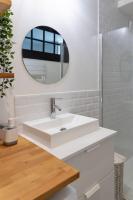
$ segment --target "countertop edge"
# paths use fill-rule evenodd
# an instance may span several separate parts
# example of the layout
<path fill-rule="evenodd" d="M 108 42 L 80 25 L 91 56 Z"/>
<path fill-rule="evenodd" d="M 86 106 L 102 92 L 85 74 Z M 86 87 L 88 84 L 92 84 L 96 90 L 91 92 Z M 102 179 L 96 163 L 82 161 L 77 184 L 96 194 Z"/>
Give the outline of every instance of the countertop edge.
<path fill-rule="evenodd" d="M 45 197 L 45 200 L 47 200 L 51 197 L 52 197 L 51 193 L 53 193 L 53 195 L 57 192 L 58 192 L 65 187 L 70 184 L 74 181 L 78 179 L 80 177 L 80 173 L 78 170 L 76 174 L 72 176 L 68 179 L 62 183 L 57 185 L 53 189 L 48 192 L 44 194 L 44 193 L 37 197 L 35 200 L 44 200 Z"/>
<path fill-rule="evenodd" d="M 20 135 L 38 146 L 43 149 L 47 151 L 58 158 L 65 161 L 67 160 L 81 151 L 85 150 L 85 149 L 94 145 L 100 142 L 102 142 L 108 138 L 114 137 L 117 133 L 117 131 L 116 131 L 101 127 L 99 127 L 99 129 L 85 136 L 81 137 L 78 138 L 72 141 L 59 146 L 59 147 L 54 148 L 50 148 L 44 145 L 37 141 L 36 141 L 32 138 L 21 133 Z M 79 145 L 74 145 L 77 144 Z"/>

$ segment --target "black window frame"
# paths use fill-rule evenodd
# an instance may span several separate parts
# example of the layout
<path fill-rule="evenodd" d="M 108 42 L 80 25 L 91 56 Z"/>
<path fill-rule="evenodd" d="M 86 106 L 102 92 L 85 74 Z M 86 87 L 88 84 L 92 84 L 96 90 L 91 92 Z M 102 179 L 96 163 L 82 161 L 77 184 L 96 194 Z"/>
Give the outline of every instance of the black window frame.
<path fill-rule="evenodd" d="M 26 49 L 22 49 L 22 52 L 23 58 L 37 59 L 42 60 L 53 61 L 60 62 L 60 54 L 56 54 L 56 45 L 60 46 L 60 44 L 55 41 L 55 35 L 61 35 L 58 32 L 53 29 L 49 27 L 44 26 L 40 26 L 38 27 L 34 27 L 41 30 L 43 30 L 43 40 L 38 39 L 33 37 L 33 31 L 34 29 L 31 30 L 31 37 L 27 36 L 26 35 L 25 39 L 30 39 L 31 41 L 31 48 L 30 50 Z M 43 48 L 42 50 L 44 51 L 39 51 L 33 50 L 33 41 L 38 41 L 43 43 Z M 67 63 L 69 62 L 69 55 L 67 46 L 63 38 L 64 52 L 64 62 Z M 45 39 L 45 33 L 46 31 L 50 32 L 54 34 L 54 40 L 53 42 L 47 41 Z M 46 43 L 52 44 L 53 46 L 53 53 L 51 53 L 45 52 L 45 47 Z"/>

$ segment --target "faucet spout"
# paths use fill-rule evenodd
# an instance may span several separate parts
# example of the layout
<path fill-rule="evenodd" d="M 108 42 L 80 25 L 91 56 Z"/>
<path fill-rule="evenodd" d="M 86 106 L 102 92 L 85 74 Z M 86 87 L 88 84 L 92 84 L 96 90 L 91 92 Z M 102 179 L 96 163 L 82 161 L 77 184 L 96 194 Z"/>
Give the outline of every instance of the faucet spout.
<path fill-rule="evenodd" d="M 55 107 L 58 111 L 62 111 L 62 109 L 57 105 L 55 105 Z"/>

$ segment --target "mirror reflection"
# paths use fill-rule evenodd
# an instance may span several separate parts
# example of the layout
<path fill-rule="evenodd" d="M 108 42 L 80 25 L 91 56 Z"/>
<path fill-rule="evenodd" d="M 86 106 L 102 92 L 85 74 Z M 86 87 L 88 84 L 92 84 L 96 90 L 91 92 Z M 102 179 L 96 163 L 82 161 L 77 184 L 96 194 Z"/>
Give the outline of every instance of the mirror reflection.
<path fill-rule="evenodd" d="M 25 67 L 29 74 L 37 81 L 41 83 L 48 84 L 55 83 L 59 81 L 64 77 L 67 72 L 69 65 L 69 54 L 67 45 L 65 41 L 61 35 L 55 30 L 52 28 L 45 26 L 38 26 L 28 32 L 24 39 L 22 49 L 22 56 Z"/>

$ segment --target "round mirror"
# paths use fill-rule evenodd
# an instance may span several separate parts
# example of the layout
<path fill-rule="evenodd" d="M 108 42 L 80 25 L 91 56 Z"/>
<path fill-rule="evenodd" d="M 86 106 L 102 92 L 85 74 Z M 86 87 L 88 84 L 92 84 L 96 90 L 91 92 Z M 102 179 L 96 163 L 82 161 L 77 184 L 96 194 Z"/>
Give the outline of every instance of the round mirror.
<path fill-rule="evenodd" d="M 55 83 L 59 81 L 64 77 L 67 72 L 69 65 L 69 54 L 67 46 L 65 41 L 61 35 L 55 30 L 52 28 L 45 26 L 38 26 L 28 32 L 24 39 L 22 49 L 22 55 L 24 64 L 26 68 L 26 69 L 31 76 L 33 78 L 37 81 L 41 83 L 48 84 Z"/>

